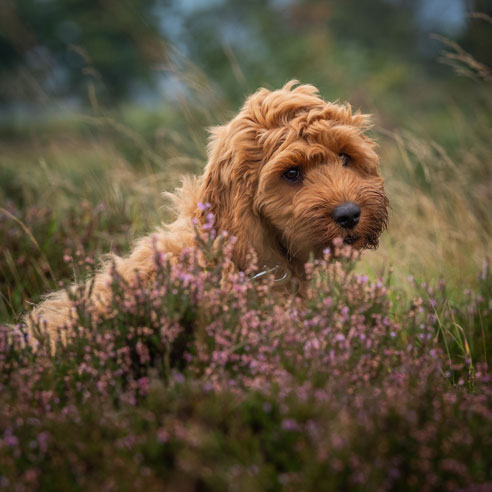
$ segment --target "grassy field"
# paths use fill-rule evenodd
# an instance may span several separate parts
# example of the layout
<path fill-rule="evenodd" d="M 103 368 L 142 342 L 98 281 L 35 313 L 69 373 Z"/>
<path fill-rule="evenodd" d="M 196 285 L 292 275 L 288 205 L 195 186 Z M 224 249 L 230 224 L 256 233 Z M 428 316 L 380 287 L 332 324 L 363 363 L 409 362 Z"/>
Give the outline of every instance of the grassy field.
<path fill-rule="evenodd" d="M 24 345 L 21 331 L 14 336 L 9 328 L 41 295 L 69 281 L 84 279 L 105 252 L 126 253 L 133 240 L 171 217 L 161 193 L 178 185 L 182 174 L 200 173 L 205 161 L 206 124 L 221 122 L 210 108 L 186 105 L 156 113 L 131 107 L 109 115 L 98 111 L 3 130 L 0 142 L 0 322 L 5 325 L 0 334 L 0 487 L 12 490 L 136 490 L 343 490 L 489 490 L 492 486 L 492 402 L 490 360 L 492 349 L 492 277 L 488 264 L 492 251 L 491 89 L 477 82 L 475 103 L 455 101 L 441 108 L 438 119 L 432 108 L 421 124 L 403 119 L 397 129 L 376 111 L 373 134 L 379 142 L 382 166 L 391 205 L 390 226 L 377 250 L 337 270 L 328 264 L 314 265 L 313 288 L 304 307 L 294 297 L 280 307 L 270 297 L 271 281 L 253 283 L 241 274 L 230 279 L 233 289 L 223 293 L 219 280 L 229 261 L 227 250 L 216 252 L 205 236 L 202 251 L 189 254 L 182 266 L 171 267 L 163 261 L 154 286 L 145 292 L 135 286 L 129 299 L 124 299 L 115 280 L 115 313 L 94 324 L 82 321 L 75 335 L 53 355 L 41 336 L 36 353 Z M 202 271 L 196 256 L 212 254 L 221 260 L 213 271 Z M 237 109 L 222 100 L 217 115 Z M 74 298 L 84 321 L 87 307 Z"/>

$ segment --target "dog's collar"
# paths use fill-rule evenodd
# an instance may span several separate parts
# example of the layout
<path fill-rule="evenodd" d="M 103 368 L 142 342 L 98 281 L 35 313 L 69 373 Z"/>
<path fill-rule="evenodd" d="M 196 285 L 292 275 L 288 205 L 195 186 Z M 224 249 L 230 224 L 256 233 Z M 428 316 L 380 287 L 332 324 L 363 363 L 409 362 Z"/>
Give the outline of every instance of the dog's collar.
<path fill-rule="evenodd" d="M 267 268 L 260 272 L 250 277 L 250 280 L 256 280 L 261 278 L 267 275 L 272 274 L 274 275 L 274 285 L 278 285 L 278 286 L 287 284 L 291 280 L 292 276 L 291 270 L 281 268 L 279 265 L 277 265 L 271 268 Z M 281 275 L 277 278 L 277 274 Z"/>

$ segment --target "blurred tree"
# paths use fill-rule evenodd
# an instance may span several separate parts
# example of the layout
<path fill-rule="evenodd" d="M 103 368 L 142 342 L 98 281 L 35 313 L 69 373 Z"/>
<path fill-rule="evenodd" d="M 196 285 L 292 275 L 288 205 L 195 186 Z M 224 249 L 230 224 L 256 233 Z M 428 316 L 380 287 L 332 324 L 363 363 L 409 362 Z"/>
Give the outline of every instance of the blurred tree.
<path fill-rule="evenodd" d="M 466 9 L 491 13 L 490 0 L 296 0 L 132 0 L 0 0 L 0 101 L 25 101 L 48 96 L 80 98 L 94 92 L 108 103 L 150 88 L 158 78 L 174 94 L 172 84 L 165 84 L 177 72 L 170 62 L 166 73 L 154 74 L 152 66 L 172 59 L 171 50 L 166 49 L 168 41 L 204 73 L 206 78 L 236 103 L 260 85 L 276 87 L 292 78 L 314 83 L 329 97 L 350 98 L 360 104 L 377 104 L 368 98 L 380 96 L 389 101 L 392 89 L 395 101 L 406 91 L 416 100 L 425 94 L 416 86 L 430 80 L 429 71 L 434 81 L 452 77 L 452 70 L 435 62 L 442 46 L 429 36 L 450 18 L 440 14 L 446 6 L 455 5 L 454 31 L 444 33 L 461 43 L 486 64 L 490 58 L 489 40 L 491 26 L 484 20 L 463 21 Z M 440 22 L 429 23 L 429 17 Z"/>
<path fill-rule="evenodd" d="M 140 85 L 149 86 L 152 81 L 152 65 L 164 58 L 165 46 L 155 13 L 156 5 L 167 6 L 164 0 L 0 0 L 0 98 L 1 102 L 38 99 L 52 95 L 56 97 L 75 96 L 79 98 L 87 94 L 89 84 L 96 89 L 98 97 L 108 101 L 116 101 L 130 93 Z"/>
<path fill-rule="evenodd" d="M 374 83 L 385 89 L 385 78 L 390 82 L 412 84 L 408 72 L 413 72 L 412 76 L 418 76 L 426 62 L 435 66 L 435 55 L 431 61 L 421 49 L 422 32 L 418 28 L 416 17 L 416 3 L 409 0 L 347 0 L 340 2 L 329 0 L 227 0 L 202 5 L 199 11 L 187 16 L 184 23 L 181 42 L 187 48 L 190 58 L 202 68 L 219 85 L 237 100 L 260 85 L 275 87 L 292 78 L 315 83 L 327 94 L 333 93 L 334 97 L 349 97 L 360 87 L 371 83 L 368 77 L 378 75 Z"/>
<path fill-rule="evenodd" d="M 468 20 L 468 27 L 458 39 L 458 43 L 467 51 L 472 54 L 479 62 L 483 63 L 489 67 L 492 67 L 492 45 L 491 41 L 492 29 L 492 0 L 474 0 L 471 4 L 471 9 L 472 13 Z"/>
<path fill-rule="evenodd" d="M 440 50 L 445 47 L 430 35 L 441 32 L 453 39 L 475 40 L 479 52 L 489 52 L 490 26 L 485 22 L 468 22 L 466 10 L 485 9 L 490 0 L 324 0 L 218 0 L 209 2 L 194 0 L 195 8 L 188 12 L 176 37 L 192 61 L 198 65 L 221 90 L 238 102 L 258 86 L 277 87 L 293 77 L 317 85 L 326 97 L 349 98 L 357 104 L 371 108 L 377 105 L 401 105 L 407 97 L 425 107 L 430 100 L 435 101 L 445 93 L 438 85 L 447 81 L 454 85 L 456 78 L 450 68 L 437 62 Z M 443 15 L 443 9 L 448 8 L 447 15 Z"/>

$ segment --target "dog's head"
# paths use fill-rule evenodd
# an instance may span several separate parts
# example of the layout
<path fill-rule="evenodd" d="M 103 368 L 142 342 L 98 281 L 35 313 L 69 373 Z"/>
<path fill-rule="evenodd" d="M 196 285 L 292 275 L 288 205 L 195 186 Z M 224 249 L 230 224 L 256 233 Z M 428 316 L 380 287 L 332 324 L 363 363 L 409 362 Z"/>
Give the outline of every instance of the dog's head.
<path fill-rule="evenodd" d="M 290 82 L 277 92 L 260 89 L 247 100 L 239 114 L 228 125 L 212 128 L 209 149 L 209 159 L 203 179 L 203 201 L 210 202 L 218 230 L 226 230 L 238 238 L 236 260 L 239 267 L 243 268 L 248 248 L 254 247 L 261 263 L 270 264 L 285 261 L 291 264 L 304 264 L 311 252 L 318 256 L 338 237 L 359 249 L 377 247 L 379 236 L 386 226 L 388 201 L 384 192 L 384 183 L 378 172 L 378 158 L 373 141 L 363 133 L 368 129 L 368 117 L 359 113 L 353 113 L 350 106 L 327 103 L 318 96 L 317 89 L 309 85 L 295 86 L 295 82 Z"/>

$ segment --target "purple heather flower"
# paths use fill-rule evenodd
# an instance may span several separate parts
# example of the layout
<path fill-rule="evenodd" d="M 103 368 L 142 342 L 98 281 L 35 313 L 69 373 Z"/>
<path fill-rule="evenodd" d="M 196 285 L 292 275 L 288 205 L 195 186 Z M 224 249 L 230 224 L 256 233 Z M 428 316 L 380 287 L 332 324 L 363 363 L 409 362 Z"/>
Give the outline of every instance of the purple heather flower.
<path fill-rule="evenodd" d="M 299 426 L 297 422 L 293 419 L 291 419 L 287 418 L 282 421 L 282 429 L 289 431 L 295 431 L 299 429 Z"/>

